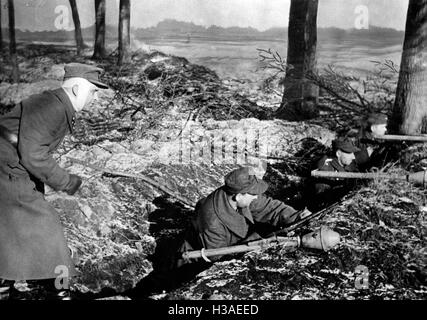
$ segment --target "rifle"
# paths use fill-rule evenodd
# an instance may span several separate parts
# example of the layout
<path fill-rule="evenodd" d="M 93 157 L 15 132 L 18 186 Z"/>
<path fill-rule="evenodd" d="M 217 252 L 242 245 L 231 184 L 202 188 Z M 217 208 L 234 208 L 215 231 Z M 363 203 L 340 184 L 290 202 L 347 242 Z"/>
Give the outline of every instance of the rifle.
<path fill-rule="evenodd" d="M 340 235 L 336 232 L 326 227 L 321 227 L 319 230 L 312 232 L 301 237 L 297 236 L 293 237 L 282 237 L 275 235 L 265 239 L 251 241 L 245 244 L 212 249 L 204 249 L 192 251 L 187 251 L 182 254 L 182 258 L 185 260 L 202 258 L 207 262 L 212 262 L 208 257 L 220 256 L 229 254 L 240 253 L 257 250 L 262 250 L 272 246 L 280 244 L 282 247 L 293 248 L 301 247 L 313 249 L 320 249 L 326 251 L 336 246 L 340 241 Z"/>
<path fill-rule="evenodd" d="M 288 226 L 270 234 L 265 238 L 261 238 L 238 245 L 213 249 L 204 249 L 192 251 L 187 251 L 182 254 L 184 260 L 199 258 L 203 258 L 206 262 L 211 262 L 207 257 L 252 251 L 255 250 L 262 250 L 273 245 L 280 244 L 285 247 L 302 247 L 320 249 L 326 251 L 333 247 L 340 242 L 340 238 L 339 234 L 325 227 L 321 227 L 318 231 L 312 232 L 302 237 L 284 237 L 279 235 L 287 234 L 314 219 L 323 215 L 332 208 L 346 200 L 346 197 L 317 212 L 310 215 Z M 301 213 L 306 209 L 299 211 Z"/>
<path fill-rule="evenodd" d="M 346 198 L 344 198 L 340 200 L 333 203 L 325 208 L 302 219 L 292 224 L 287 227 L 283 228 L 268 235 L 267 238 L 274 236 L 277 236 L 285 234 L 285 235 L 297 229 L 308 222 L 314 219 L 323 215 L 331 209 L 337 205 L 340 204 L 346 200 Z M 303 213 L 304 210 L 299 211 Z"/>

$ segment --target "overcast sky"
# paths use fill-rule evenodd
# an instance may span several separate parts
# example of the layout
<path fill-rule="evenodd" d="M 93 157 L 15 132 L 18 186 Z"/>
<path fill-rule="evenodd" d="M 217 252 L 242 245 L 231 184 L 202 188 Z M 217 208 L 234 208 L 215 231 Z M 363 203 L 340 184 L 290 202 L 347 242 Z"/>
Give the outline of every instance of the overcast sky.
<path fill-rule="evenodd" d="M 144 27 L 155 26 L 158 22 L 168 18 L 185 21 L 207 26 L 214 25 L 226 27 L 233 26 L 248 27 L 248 26 L 263 30 L 273 27 L 280 27 L 287 26 L 290 4 L 290 0 L 131 0 L 131 27 Z M 319 0 L 318 27 L 354 28 L 358 14 L 354 12 L 358 6 L 363 5 L 368 11 L 370 25 L 393 28 L 404 31 L 408 0 Z M 69 6 L 69 0 L 15 0 L 16 20 L 16 26 L 21 29 L 36 30 L 54 30 L 63 26 L 68 21 L 61 18 Z M 94 0 L 77 0 L 82 27 L 86 27 L 94 23 Z M 107 0 L 107 24 L 117 24 L 119 0 Z M 7 24 L 7 17 L 5 8 L 6 0 L 0 0 L 2 4 L 2 25 Z M 73 28 L 71 14 L 68 20 L 69 24 L 68 28 Z"/>

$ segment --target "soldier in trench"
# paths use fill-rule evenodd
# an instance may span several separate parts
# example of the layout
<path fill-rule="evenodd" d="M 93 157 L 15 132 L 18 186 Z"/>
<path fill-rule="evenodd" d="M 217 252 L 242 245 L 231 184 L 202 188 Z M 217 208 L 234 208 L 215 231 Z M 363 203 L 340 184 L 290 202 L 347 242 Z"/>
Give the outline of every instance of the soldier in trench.
<path fill-rule="evenodd" d="M 387 116 L 380 113 L 371 113 L 364 121 L 360 130 L 355 140 L 355 144 L 360 150 L 355 153 L 355 161 L 360 171 L 368 171 L 375 167 L 382 167 L 387 159 L 387 155 L 391 145 L 387 143 L 379 141 L 374 137 L 385 135 L 387 131 Z"/>
<path fill-rule="evenodd" d="M 211 249 L 230 246 L 261 238 L 257 231 L 257 223 L 268 224 L 277 228 L 284 227 L 311 214 L 308 210 L 298 211 L 282 202 L 263 195 L 268 188 L 267 183 L 257 177 L 251 167 L 243 167 L 230 172 L 225 178 L 225 184 L 197 203 L 194 216 L 182 242 L 178 242 L 180 246 L 174 248 L 169 257 L 164 257 L 167 262 L 163 268 L 154 271 L 125 294 L 132 298 L 140 298 L 164 290 L 170 290 L 191 279 L 198 273 L 210 266 L 213 261 L 198 259 L 193 261 L 183 260 L 182 253 L 186 251 L 205 249 Z"/>
<path fill-rule="evenodd" d="M 98 79 L 102 69 L 87 65 L 72 63 L 65 66 L 64 80 L 61 88 L 32 96 L 16 105 L 14 109 L 0 118 L 0 277 L 2 284 L 10 286 L 9 299 L 60 299 L 69 297 L 68 280 L 75 272 L 69 249 L 56 210 L 44 199 L 44 184 L 48 185 L 54 189 L 72 195 L 78 190 L 82 183 L 81 178 L 62 169 L 53 158 L 52 155 L 67 133 L 73 131 L 76 112 L 90 106 L 100 88 L 108 87 Z M 29 291 L 23 292 L 16 290 L 14 283 L 21 280 L 26 280 Z"/>
<path fill-rule="evenodd" d="M 317 170 L 321 171 L 336 172 L 359 172 L 355 159 L 357 157 L 354 155 L 360 151 L 349 138 L 338 138 L 332 142 L 332 148 L 333 152 L 332 156 L 326 155 L 317 163 Z M 355 186 L 356 180 L 333 178 L 318 178 L 312 179 L 313 197 L 309 207 L 316 211 L 333 203 L 341 198 L 351 190 Z"/>

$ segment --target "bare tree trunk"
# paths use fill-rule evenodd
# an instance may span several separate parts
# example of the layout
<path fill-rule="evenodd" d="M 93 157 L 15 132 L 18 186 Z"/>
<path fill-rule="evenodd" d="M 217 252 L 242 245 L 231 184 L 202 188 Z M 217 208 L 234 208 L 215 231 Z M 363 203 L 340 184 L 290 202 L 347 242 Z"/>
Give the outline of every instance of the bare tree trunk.
<path fill-rule="evenodd" d="M 2 26 L 2 18 L 1 20 L 2 14 L 2 1 L 0 0 L 0 52 L 4 51 L 3 50 L 3 43 Z"/>
<path fill-rule="evenodd" d="M 397 87 L 395 103 L 389 127 L 391 132 L 411 135 L 420 133 L 423 128 L 423 122 L 426 123 L 427 109 L 427 0 L 410 0 L 408 9 L 402 57 L 399 78 Z"/>
<path fill-rule="evenodd" d="M 125 63 L 130 61 L 130 0 L 120 0 L 119 27 L 119 46 L 118 50 L 119 50 L 118 64 L 121 65 Z"/>
<path fill-rule="evenodd" d="M 77 55 L 80 55 L 85 46 L 82 35 L 81 27 L 78 10 L 76 2 L 76 0 L 69 0 L 70 6 L 72 11 L 72 15 L 75 28 L 75 39 L 76 43 Z"/>
<path fill-rule="evenodd" d="M 317 24 L 318 0 L 291 0 L 288 34 L 288 47 L 287 60 L 288 68 L 284 83 L 284 92 L 280 108 L 276 112 L 276 116 L 280 118 L 295 121 L 313 118 L 318 115 L 317 105 L 319 88 L 305 77 L 316 69 Z"/>
<path fill-rule="evenodd" d="M 97 59 L 106 57 L 105 44 L 105 33 L 106 31 L 105 22 L 106 0 L 95 0 L 95 10 L 96 20 L 95 41 L 93 58 Z"/>
<path fill-rule="evenodd" d="M 12 0 L 8 0 L 8 7 L 9 29 L 9 49 L 10 59 L 12 66 L 12 80 L 15 84 L 19 82 L 19 70 L 17 58 L 16 42 L 15 33 L 15 24 L 14 5 L 14 1 Z"/>

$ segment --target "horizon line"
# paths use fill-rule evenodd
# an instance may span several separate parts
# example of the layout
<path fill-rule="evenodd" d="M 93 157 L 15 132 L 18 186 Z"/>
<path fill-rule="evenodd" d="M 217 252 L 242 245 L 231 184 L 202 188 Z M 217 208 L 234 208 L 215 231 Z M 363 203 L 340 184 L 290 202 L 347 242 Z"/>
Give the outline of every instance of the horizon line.
<path fill-rule="evenodd" d="M 229 29 L 233 28 L 242 29 L 252 29 L 260 33 L 268 32 L 269 30 L 278 29 L 289 29 L 289 26 L 274 26 L 262 31 L 255 27 L 247 26 L 249 27 L 234 26 L 224 27 L 216 25 L 208 25 L 210 26 L 203 25 L 199 25 L 192 22 L 181 21 L 177 20 L 173 20 L 173 21 L 185 23 L 192 24 L 198 27 L 202 27 L 206 29 L 213 27 L 224 29 Z M 368 31 L 372 28 L 388 30 L 392 30 L 403 34 L 406 30 L 400 30 L 395 28 L 387 27 L 383 27 L 375 25 L 372 25 L 367 29 L 345 28 L 332 26 L 324 27 L 317 27 L 318 30 L 325 29 L 335 29 L 345 31 Z M 70 29 L 66 30 L 54 30 L 50 29 L 38 30 L 30 30 L 25 28 L 15 27 L 15 30 L 18 30 L 22 32 L 70 32 L 75 30 L 75 28 Z M 140 30 L 155 29 L 160 22 L 166 21 L 172 19 L 165 19 L 153 26 L 145 27 L 131 27 L 131 29 L 136 31 Z M 95 23 L 86 27 L 82 27 L 81 30 L 83 30 L 95 27 Z M 118 28 L 117 24 L 106 24 L 106 28 L 111 27 Z M 8 26 L 3 26 L 2 29 L 4 30 L 8 30 Z"/>
<path fill-rule="evenodd" d="M 214 27 L 225 29 L 235 28 L 242 29 L 252 29 L 257 31 L 261 33 L 266 32 L 273 29 L 288 29 L 290 26 L 274 26 L 267 29 L 263 31 L 255 27 L 249 26 L 244 27 L 238 26 L 230 26 L 226 27 L 213 24 L 209 25 L 204 25 L 189 21 L 178 20 L 174 19 L 167 18 L 160 21 L 155 25 L 146 27 L 131 27 L 131 29 L 136 30 L 145 30 L 158 27 L 159 24 L 166 21 L 170 21 L 174 22 L 187 24 L 191 24 L 197 27 L 202 27 L 208 29 Z M 19 27 L 15 27 L 15 30 L 19 30 L 23 32 L 67 32 L 74 31 L 74 26 L 72 29 L 64 30 L 55 30 L 51 29 L 35 30 L 24 29 Z M 324 27 L 326 26 L 320 27 L 318 25 L 317 29 L 335 29 L 347 31 L 352 30 L 359 30 L 355 28 L 345 28 L 332 26 Z M 400 30 L 395 28 L 387 27 L 382 27 L 373 24 L 369 27 L 388 30 L 392 30 L 398 32 L 405 32 L 405 30 Z M 85 27 L 81 27 L 82 30 L 94 27 L 95 23 Z M 106 27 L 112 27 L 117 28 L 117 24 L 106 24 Z M 6 22 L 4 27 L 3 25 L 1 29 L 9 29 Z M 366 31 L 370 29 L 362 29 L 361 31 Z"/>

